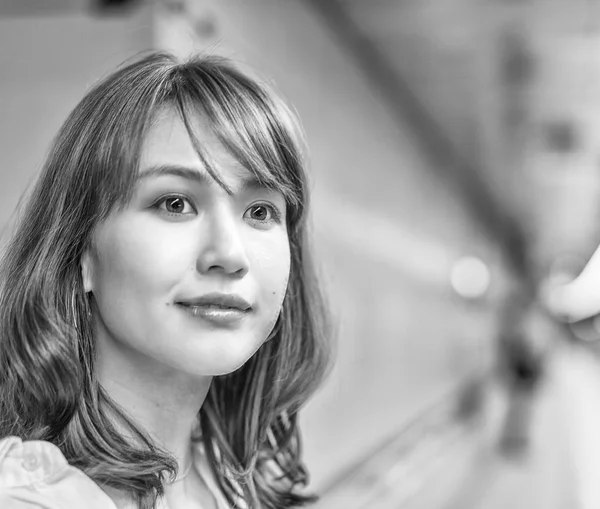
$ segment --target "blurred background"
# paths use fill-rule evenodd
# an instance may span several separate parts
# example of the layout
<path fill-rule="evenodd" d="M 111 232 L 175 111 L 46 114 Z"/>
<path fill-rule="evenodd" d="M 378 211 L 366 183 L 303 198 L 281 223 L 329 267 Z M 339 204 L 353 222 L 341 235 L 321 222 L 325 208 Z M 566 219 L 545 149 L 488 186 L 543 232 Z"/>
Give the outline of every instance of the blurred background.
<path fill-rule="evenodd" d="M 600 332 L 600 299 L 590 267 L 581 272 L 600 242 L 600 0 L 0 0 L 0 228 L 5 239 L 25 192 L 39 170 L 54 133 L 88 88 L 122 61 L 150 48 L 166 49 L 182 56 L 205 50 L 227 55 L 273 83 L 298 111 L 307 134 L 311 161 L 314 242 L 321 276 L 337 323 L 336 364 L 328 381 L 302 413 L 305 456 L 312 474 L 311 488 L 322 496 L 317 509 L 480 509 L 507 508 L 576 509 L 600 508 L 600 492 L 595 478 L 600 469 L 600 364 L 597 359 Z"/>

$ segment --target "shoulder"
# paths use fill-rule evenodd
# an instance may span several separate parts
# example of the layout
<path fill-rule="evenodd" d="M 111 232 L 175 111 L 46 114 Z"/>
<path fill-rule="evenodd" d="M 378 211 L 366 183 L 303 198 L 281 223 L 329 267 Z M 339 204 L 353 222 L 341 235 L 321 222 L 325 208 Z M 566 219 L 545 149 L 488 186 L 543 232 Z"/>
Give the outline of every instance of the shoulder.
<path fill-rule="evenodd" d="M 93 481 L 80 471 L 69 464 L 59 449 L 53 444 L 43 441 L 23 441 L 17 437 L 8 437 L 0 440 L 0 508 L 5 509 L 68 509 L 76 507 L 85 507 L 91 509 L 116 509 L 110 499 Z"/>

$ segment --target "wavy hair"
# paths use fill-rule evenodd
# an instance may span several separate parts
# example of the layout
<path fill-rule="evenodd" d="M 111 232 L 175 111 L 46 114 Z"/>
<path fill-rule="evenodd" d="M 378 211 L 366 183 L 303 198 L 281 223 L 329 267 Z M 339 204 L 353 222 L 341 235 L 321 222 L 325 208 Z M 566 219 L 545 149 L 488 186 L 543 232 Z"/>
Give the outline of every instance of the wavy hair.
<path fill-rule="evenodd" d="M 115 209 L 127 205 L 137 173 L 143 140 L 158 111 L 168 106 L 178 112 L 208 172 L 220 185 L 225 186 L 205 149 L 192 131 L 191 116 L 202 115 L 225 148 L 266 186 L 281 191 L 286 199 L 291 266 L 287 292 L 272 337 L 237 371 L 214 379 L 198 417 L 197 441 L 202 441 L 209 462 L 225 496 L 233 507 L 279 509 L 302 505 L 314 499 L 301 491 L 308 478 L 302 461 L 297 413 L 324 377 L 328 364 L 328 323 L 307 244 L 306 217 L 308 198 L 302 135 L 295 116 L 270 88 L 236 69 L 228 60 L 203 55 L 181 63 L 167 53 L 152 53 L 123 66 L 95 86 L 74 109 L 59 132 L 5 252 L 0 267 L 0 436 L 17 435 L 24 439 L 47 440 L 57 445 L 70 462 L 100 484 L 129 493 L 141 508 L 154 508 L 168 477 L 176 475 L 177 462 L 153 442 L 101 388 L 94 369 L 95 349 L 90 317 L 90 297 L 83 292 L 80 261 L 97 225 Z M 115 426 L 115 416 L 126 422 L 129 432 L 126 436 Z"/>

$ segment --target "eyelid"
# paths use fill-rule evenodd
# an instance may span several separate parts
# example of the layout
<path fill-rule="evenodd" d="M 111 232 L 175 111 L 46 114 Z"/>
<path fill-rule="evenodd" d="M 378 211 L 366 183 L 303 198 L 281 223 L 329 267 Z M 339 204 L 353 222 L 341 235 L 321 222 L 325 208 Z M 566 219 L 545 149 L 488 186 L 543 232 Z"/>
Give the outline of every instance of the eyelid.
<path fill-rule="evenodd" d="M 279 207 L 272 203 L 267 201 L 259 201 L 250 204 L 244 213 L 244 216 L 246 212 L 254 207 L 263 206 L 271 210 L 272 216 L 272 220 L 279 224 L 282 220 L 283 214 Z"/>
<path fill-rule="evenodd" d="M 167 200 L 171 198 L 178 198 L 183 200 L 189 204 L 193 211 L 197 214 L 198 210 L 193 202 L 193 200 L 184 194 L 178 193 L 168 193 L 160 197 L 153 202 L 152 207 L 153 208 L 161 210 L 160 207 Z M 189 215 L 184 213 L 177 214 L 164 210 L 163 212 L 173 216 L 178 215 L 180 216 Z"/>

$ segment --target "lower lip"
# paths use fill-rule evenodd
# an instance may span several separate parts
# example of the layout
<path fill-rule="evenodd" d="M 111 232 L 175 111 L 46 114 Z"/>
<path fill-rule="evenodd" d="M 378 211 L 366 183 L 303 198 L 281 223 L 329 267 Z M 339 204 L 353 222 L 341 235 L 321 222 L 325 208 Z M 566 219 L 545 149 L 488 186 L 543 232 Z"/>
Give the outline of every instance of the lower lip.
<path fill-rule="evenodd" d="M 222 325 L 233 324 L 240 321 L 250 313 L 250 310 L 243 310 L 232 308 L 223 308 L 215 306 L 188 306 L 180 304 L 176 305 L 192 317 L 204 319 L 213 323 Z"/>

